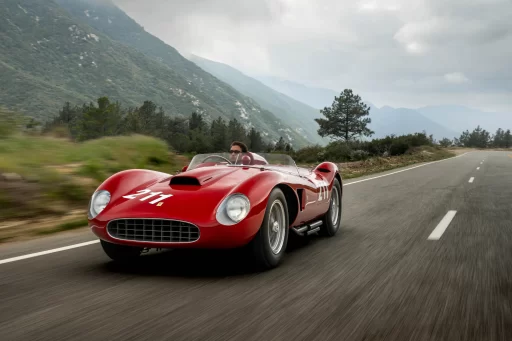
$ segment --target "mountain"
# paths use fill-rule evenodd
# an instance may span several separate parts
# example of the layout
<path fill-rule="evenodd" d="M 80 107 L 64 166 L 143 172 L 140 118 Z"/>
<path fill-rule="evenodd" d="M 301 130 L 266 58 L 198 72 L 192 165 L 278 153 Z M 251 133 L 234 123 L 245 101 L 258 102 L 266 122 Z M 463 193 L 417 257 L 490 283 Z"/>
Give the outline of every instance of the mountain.
<path fill-rule="evenodd" d="M 455 127 L 462 132 L 465 130 L 473 131 L 478 125 L 490 132 L 495 133 L 498 128 L 506 129 L 512 129 L 512 113 L 505 113 L 487 112 L 462 106 L 452 105 L 440 105 L 438 106 L 429 106 L 416 109 L 416 111 L 436 122 L 445 124 L 446 126 Z"/>
<path fill-rule="evenodd" d="M 334 96 L 339 96 L 340 93 L 330 89 L 311 87 L 287 80 L 283 80 L 275 77 L 270 77 L 256 76 L 255 78 L 271 88 L 286 95 L 304 103 L 314 108 L 322 109 L 327 106 L 331 105 L 334 99 Z"/>
<path fill-rule="evenodd" d="M 370 114 L 372 121 L 368 127 L 376 132 L 371 138 L 382 138 L 391 134 L 400 135 L 426 131 L 428 135 L 432 134 L 435 139 L 439 140 L 446 137 L 452 139 L 455 137 L 459 137 L 462 131 L 450 129 L 443 125 L 432 120 L 413 109 L 401 108 L 394 108 L 387 106 L 380 108 L 371 105 Z"/>
<path fill-rule="evenodd" d="M 220 116 L 225 119 L 238 118 L 246 127 L 253 126 L 269 139 L 276 141 L 283 135 L 297 149 L 309 143 L 271 112 L 262 108 L 252 99 L 242 94 L 180 55 L 177 50 L 151 35 L 123 12 L 109 1 L 59 0 L 7 0 L 0 10 L 0 105 L 26 113 L 32 116 L 47 119 L 57 114 L 66 101 L 76 104 L 93 101 L 104 94 L 126 106 L 140 106 L 146 100 L 151 100 L 172 115 L 182 114 L 188 116 L 194 111 L 205 114 L 208 121 Z M 280 129 L 289 130 L 286 136 Z"/>
<path fill-rule="evenodd" d="M 444 124 L 442 120 L 438 121 L 433 120 L 414 109 L 400 108 L 394 108 L 387 106 L 380 108 L 377 107 L 370 102 L 362 100 L 370 107 L 370 117 L 372 121 L 368 126 L 376 133 L 370 138 L 382 138 L 388 135 L 396 135 L 407 134 L 425 131 L 430 135 L 431 134 L 437 139 L 459 137 L 462 132 L 460 129 L 449 129 L 452 125 Z M 282 92 L 295 99 L 303 101 L 314 107 L 321 108 L 331 105 L 335 96 L 339 96 L 340 93 L 330 89 L 312 87 L 300 84 L 292 81 L 282 80 L 272 77 L 258 77 L 259 80 L 275 90 Z"/>
<path fill-rule="evenodd" d="M 264 108 L 274 113 L 312 143 L 316 143 L 324 145 L 329 142 L 328 139 L 320 137 L 317 132 L 319 126 L 313 119 L 322 117 L 319 110 L 311 107 L 288 96 L 272 89 L 261 82 L 246 75 L 234 68 L 225 64 L 213 61 L 198 56 L 192 55 L 189 59 L 200 67 L 226 83 L 232 86 L 243 94 L 255 100 Z"/>
<path fill-rule="evenodd" d="M 428 106 L 415 109 L 403 108 L 393 108 L 386 106 L 379 108 L 366 101 L 371 107 L 370 114 L 372 121 L 371 128 L 377 133 L 372 137 L 380 137 L 390 134 L 412 133 L 426 130 L 428 134 L 433 134 L 436 139 L 459 137 L 464 130 L 473 131 L 478 125 L 494 134 L 498 128 L 507 129 L 512 129 L 512 113 L 504 113 L 488 112 L 457 105 L 446 105 Z M 331 104 L 333 100 L 339 93 L 333 90 L 306 86 L 298 83 L 271 77 L 256 76 L 255 78 L 277 91 L 281 92 L 293 98 L 316 108 L 322 108 Z"/>

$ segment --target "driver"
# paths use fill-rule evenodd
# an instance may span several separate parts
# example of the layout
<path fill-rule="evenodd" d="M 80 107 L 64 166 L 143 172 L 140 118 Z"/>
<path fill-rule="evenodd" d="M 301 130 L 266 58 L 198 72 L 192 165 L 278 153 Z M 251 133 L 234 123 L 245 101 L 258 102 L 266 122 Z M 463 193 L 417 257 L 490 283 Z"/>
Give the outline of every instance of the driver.
<path fill-rule="evenodd" d="M 235 141 L 231 144 L 230 148 L 230 152 L 229 150 L 231 162 L 233 162 L 237 161 L 237 156 L 238 158 L 242 157 L 238 154 L 243 153 L 247 153 L 248 151 L 248 147 L 243 142 Z"/>

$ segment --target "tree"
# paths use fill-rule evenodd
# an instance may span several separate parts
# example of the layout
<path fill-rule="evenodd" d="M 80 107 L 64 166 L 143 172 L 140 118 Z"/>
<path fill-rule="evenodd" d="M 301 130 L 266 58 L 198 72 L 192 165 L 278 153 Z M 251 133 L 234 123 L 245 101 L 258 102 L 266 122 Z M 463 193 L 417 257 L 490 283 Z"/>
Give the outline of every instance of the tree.
<path fill-rule="evenodd" d="M 277 151 L 284 151 L 286 147 L 286 144 L 282 136 L 281 136 L 277 143 L 275 145 L 274 150 Z"/>
<path fill-rule="evenodd" d="M 370 108 L 363 103 L 359 95 L 355 95 L 351 89 L 345 89 L 340 95 L 335 97 L 331 107 L 324 107 L 320 112 L 327 118 L 318 118 L 314 120 L 319 124 L 318 134 L 323 137 L 328 136 L 332 139 L 340 139 L 347 143 L 355 138 L 353 137 L 367 136 L 371 136 L 375 133 L 366 126 L 371 122 L 371 118 L 365 118 L 369 113 Z"/>
<path fill-rule="evenodd" d="M 468 129 L 462 133 L 459 139 L 461 146 L 473 148 L 487 148 L 492 141 L 489 132 L 479 126 L 470 133 Z"/>
<path fill-rule="evenodd" d="M 503 140 L 503 147 L 508 148 L 510 148 L 512 145 L 512 139 L 511 130 L 509 129 L 505 132 Z"/>
<path fill-rule="evenodd" d="M 452 141 L 451 140 L 447 138 L 443 138 L 439 143 L 442 147 L 448 147 L 452 145 Z"/>

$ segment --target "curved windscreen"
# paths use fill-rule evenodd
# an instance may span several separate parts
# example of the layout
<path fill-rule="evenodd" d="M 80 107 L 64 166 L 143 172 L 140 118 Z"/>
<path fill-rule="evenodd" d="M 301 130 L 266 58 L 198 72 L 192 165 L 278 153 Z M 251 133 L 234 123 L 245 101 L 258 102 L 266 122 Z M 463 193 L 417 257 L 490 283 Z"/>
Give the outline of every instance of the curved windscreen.
<path fill-rule="evenodd" d="M 290 156 L 285 154 L 263 153 L 255 153 L 250 152 L 246 153 L 239 153 L 235 154 L 225 153 L 216 153 L 198 154 L 193 157 L 187 169 L 188 171 L 196 168 L 214 166 L 232 166 L 230 167 L 244 166 L 270 169 L 292 173 L 298 175 L 298 172 L 296 164 Z"/>

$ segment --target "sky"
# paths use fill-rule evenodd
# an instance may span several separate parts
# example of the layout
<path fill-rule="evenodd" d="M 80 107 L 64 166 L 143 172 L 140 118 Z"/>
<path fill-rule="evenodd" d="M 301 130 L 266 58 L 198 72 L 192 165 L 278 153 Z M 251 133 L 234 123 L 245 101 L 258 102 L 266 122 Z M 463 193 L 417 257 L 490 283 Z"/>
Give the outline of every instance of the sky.
<path fill-rule="evenodd" d="M 249 75 L 273 76 L 312 86 L 326 87 L 340 92 L 350 87 L 364 99 L 378 106 L 389 105 L 415 108 L 426 105 L 451 104 L 465 105 L 484 110 L 512 112 L 512 39 L 512 23 L 507 24 L 507 20 L 512 20 L 512 0 L 503 0 L 292 0 L 112 0 L 148 31 L 179 50 L 185 56 L 192 54 L 228 64 Z"/>

